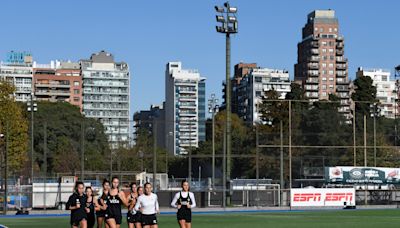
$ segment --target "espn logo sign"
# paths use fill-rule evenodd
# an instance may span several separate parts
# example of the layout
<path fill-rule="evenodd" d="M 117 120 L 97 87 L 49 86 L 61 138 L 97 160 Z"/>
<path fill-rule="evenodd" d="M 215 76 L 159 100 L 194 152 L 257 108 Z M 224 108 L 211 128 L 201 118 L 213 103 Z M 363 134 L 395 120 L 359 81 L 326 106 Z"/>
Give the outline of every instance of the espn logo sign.
<path fill-rule="evenodd" d="M 321 194 L 319 193 L 296 193 L 298 194 L 294 194 L 294 198 L 293 201 L 298 202 L 308 202 L 310 201 L 317 202 L 321 200 Z"/>
<path fill-rule="evenodd" d="M 344 202 L 348 205 L 355 205 L 355 189 L 329 189 L 323 188 L 325 189 L 291 189 L 291 205 L 294 206 L 343 206 Z"/>
<path fill-rule="evenodd" d="M 353 200 L 354 194 L 352 193 L 327 193 L 326 196 L 325 201 L 340 201 L 349 202 Z"/>

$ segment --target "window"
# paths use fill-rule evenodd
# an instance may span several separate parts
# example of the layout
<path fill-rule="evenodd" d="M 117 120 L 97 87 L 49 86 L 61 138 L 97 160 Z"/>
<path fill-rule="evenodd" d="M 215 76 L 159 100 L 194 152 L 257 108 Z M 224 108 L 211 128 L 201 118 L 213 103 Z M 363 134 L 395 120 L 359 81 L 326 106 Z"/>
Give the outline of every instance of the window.
<path fill-rule="evenodd" d="M 329 89 L 333 89 L 334 86 L 333 85 L 329 85 Z"/>
<path fill-rule="evenodd" d="M 73 98 L 74 102 L 79 102 L 80 100 L 80 98 L 79 97 L 75 97 Z"/>
<path fill-rule="evenodd" d="M 326 77 L 323 77 L 322 80 L 325 81 L 327 80 Z"/>
<path fill-rule="evenodd" d="M 329 63 L 329 68 L 333 68 L 333 63 Z"/>
<path fill-rule="evenodd" d="M 326 60 L 329 58 L 327 56 L 323 56 L 323 60 L 327 61 Z"/>
<path fill-rule="evenodd" d="M 74 86 L 79 86 L 80 84 L 80 82 L 78 81 L 74 81 Z"/>
<path fill-rule="evenodd" d="M 382 75 L 382 81 L 387 81 L 387 76 L 386 75 Z"/>
<path fill-rule="evenodd" d="M 330 55 L 330 60 L 334 60 L 334 56 L 332 55 Z"/>
<path fill-rule="evenodd" d="M 323 46 L 327 46 L 327 42 L 325 41 L 323 41 L 322 44 Z"/>
<path fill-rule="evenodd" d="M 325 70 L 323 70 L 322 73 L 324 75 L 328 72 Z"/>
<path fill-rule="evenodd" d="M 325 53 L 328 51 L 326 49 L 322 49 L 322 52 Z"/>
<path fill-rule="evenodd" d="M 334 31 L 337 32 L 339 30 L 336 28 L 334 28 Z"/>
<path fill-rule="evenodd" d="M 334 71 L 333 73 L 333 70 L 329 70 L 329 75 L 333 75 Z"/>
<path fill-rule="evenodd" d="M 322 92 L 322 96 L 327 96 L 327 93 L 326 92 Z"/>
<path fill-rule="evenodd" d="M 322 67 L 325 68 L 326 68 L 327 64 L 326 66 L 326 63 L 322 63 Z"/>
<path fill-rule="evenodd" d="M 262 77 L 255 77 L 255 82 L 262 82 Z"/>
<path fill-rule="evenodd" d="M 256 91 L 256 97 L 261 97 L 261 91 Z"/>
<path fill-rule="evenodd" d="M 332 53 L 333 53 L 334 50 L 333 49 L 329 49 L 329 52 Z"/>
<path fill-rule="evenodd" d="M 323 28 L 320 28 L 320 32 L 323 32 L 324 31 Z"/>
<path fill-rule="evenodd" d="M 315 31 L 318 31 L 318 29 L 319 28 L 315 27 Z"/>
<path fill-rule="evenodd" d="M 329 46 L 334 46 L 334 42 L 333 41 L 329 41 Z"/>
<path fill-rule="evenodd" d="M 74 94 L 79 94 L 80 92 L 80 90 L 76 89 L 74 89 Z"/>
<path fill-rule="evenodd" d="M 329 28 L 329 32 L 332 32 L 332 28 Z"/>
<path fill-rule="evenodd" d="M 329 79 L 329 81 L 333 81 L 334 80 L 331 76 Z"/>
<path fill-rule="evenodd" d="M 326 85 L 322 85 L 322 89 L 326 90 L 325 89 L 328 87 Z"/>

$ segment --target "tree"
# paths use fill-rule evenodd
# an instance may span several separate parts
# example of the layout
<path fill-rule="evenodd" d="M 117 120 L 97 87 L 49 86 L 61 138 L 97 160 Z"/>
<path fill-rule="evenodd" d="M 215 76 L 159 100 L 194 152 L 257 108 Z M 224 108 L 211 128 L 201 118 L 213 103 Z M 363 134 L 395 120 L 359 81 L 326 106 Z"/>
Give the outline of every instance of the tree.
<path fill-rule="evenodd" d="M 81 159 L 83 145 L 85 155 L 84 160 L 85 166 L 85 170 L 104 171 L 109 169 L 108 163 L 110 156 L 110 151 L 108 141 L 104 131 L 104 126 L 98 120 L 90 118 L 85 118 L 80 112 L 79 108 L 66 102 L 59 102 L 55 103 L 49 102 L 38 102 L 38 110 L 35 114 L 34 124 L 35 126 L 34 137 L 35 141 L 35 157 L 36 171 L 40 170 L 43 171 L 44 157 L 44 131 L 47 132 L 47 173 L 62 172 L 70 172 L 72 175 L 76 171 L 81 169 Z"/>
<path fill-rule="evenodd" d="M 6 135 L 4 139 L 8 137 L 8 144 L 7 148 L 8 156 L 8 168 L 11 173 L 15 174 L 23 168 L 28 159 L 27 153 L 28 145 L 28 128 L 27 121 L 23 114 L 23 109 L 15 101 L 13 95 L 15 88 L 12 84 L 4 80 L 0 80 L 0 132 Z M 6 140 L 1 140 L 0 138 L 0 151 L 4 151 L 1 148 L 5 148 Z M 4 152 L 3 152 L 2 156 L 4 156 Z"/>
<path fill-rule="evenodd" d="M 375 86 L 373 86 L 373 81 L 370 77 L 366 76 L 362 76 L 354 80 L 355 91 L 352 95 L 352 100 L 356 102 L 355 107 L 355 113 L 361 116 L 365 115 L 369 117 L 371 113 L 371 105 L 372 105 L 379 100 L 376 99 L 376 95 L 377 91 Z"/>

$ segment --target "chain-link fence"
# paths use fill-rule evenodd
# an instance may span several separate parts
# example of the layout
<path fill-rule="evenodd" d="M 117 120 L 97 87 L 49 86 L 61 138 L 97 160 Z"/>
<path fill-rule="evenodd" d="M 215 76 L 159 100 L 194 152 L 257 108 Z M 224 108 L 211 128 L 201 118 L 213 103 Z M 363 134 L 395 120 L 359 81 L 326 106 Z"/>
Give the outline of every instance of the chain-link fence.
<path fill-rule="evenodd" d="M 226 153 L 227 141 L 225 112 L 221 111 L 211 119 L 199 122 L 197 117 L 166 121 L 159 116 L 129 121 L 105 122 L 53 113 L 41 113 L 34 120 L 28 149 L 22 170 L 12 168 L 19 160 L 11 154 L 5 159 L 6 151 L 12 151 L 3 138 L 0 142 L 1 154 L 1 186 L 3 207 L 6 193 L 9 208 L 29 207 L 46 208 L 61 208 L 66 195 L 72 192 L 72 184 L 75 179 L 69 179 L 69 183 L 63 183 L 63 177 L 75 177 L 100 190 L 102 179 L 109 179 L 113 176 L 118 176 L 123 186 L 133 182 L 140 184 L 149 181 L 155 185 L 155 191 L 169 199 L 173 191 L 179 190 L 181 180 L 188 179 L 191 183 L 191 189 L 198 194 L 202 206 L 222 206 L 228 196 L 230 205 L 253 206 L 277 206 L 290 204 L 288 189 L 306 187 L 340 187 L 351 186 L 345 183 L 329 183 L 325 167 L 349 166 L 354 167 L 383 167 L 398 168 L 400 164 L 397 105 L 364 102 L 322 101 L 318 102 L 287 100 L 270 100 L 253 107 L 255 112 L 248 116 L 246 110 L 237 110 L 238 114 L 233 114 L 231 121 L 231 150 Z M 383 182 L 367 189 L 368 203 L 389 203 L 398 201 L 396 190 L 398 186 L 396 180 L 389 183 Z M 400 179 L 396 172 L 392 178 Z M 39 104 L 38 110 L 46 109 Z M 354 183 L 352 187 L 361 187 Z M 191 115 L 189 112 L 180 115 Z"/>

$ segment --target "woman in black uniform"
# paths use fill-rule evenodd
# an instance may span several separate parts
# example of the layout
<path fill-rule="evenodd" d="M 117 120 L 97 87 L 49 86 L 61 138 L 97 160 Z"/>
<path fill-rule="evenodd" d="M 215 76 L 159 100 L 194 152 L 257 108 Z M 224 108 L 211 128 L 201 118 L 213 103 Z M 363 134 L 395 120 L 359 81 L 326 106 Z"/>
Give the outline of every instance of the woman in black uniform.
<path fill-rule="evenodd" d="M 93 228 L 95 224 L 95 201 L 93 196 L 93 192 L 91 187 L 86 187 L 85 192 L 87 199 L 85 207 L 87 218 L 87 227 L 89 228 Z"/>
<path fill-rule="evenodd" d="M 142 214 L 140 210 L 140 208 L 137 212 L 136 210 L 137 221 L 136 219 L 135 226 L 137 228 L 142 228 Z M 138 186 L 140 187 L 137 187 L 138 198 L 137 199 L 142 195 L 144 194 L 144 190 L 142 186 Z M 133 210 L 135 210 L 134 207 Z"/>
<path fill-rule="evenodd" d="M 181 185 L 183 190 L 177 193 L 176 193 L 174 198 L 170 205 L 173 207 L 178 208 L 177 215 L 177 219 L 180 226 L 180 228 L 191 228 L 192 214 L 191 209 L 197 206 L 195 200 L 194 195 L 193 193 L 189 191 L 190 187 L 188 181 L 184 180 Z"/>
<path fill-rule="evenodd" d="M 86 197 L 84 194 L 84 186 L 83 182 L 78 181 L 75 185 L 75 192 L 70 196 L 66 205 L 66 209 L 71 211 L 70 223 L 72 228 L 87 228 L 87 217 L 85 208 L 86 202 Z"/>
<path fill-rule="evenodd" d="M 130 186 L 130 191 L 131 191 L 128 197 L 128 204 L 129 204 L 128 208 L 127 219 L 128 227 L 131 228 L 141 228 L 141 226 L 136 226 L 136 223 L 139 223 L 139 218 L 140 214 L 136 211 L 134 209 L 138 196 L 139 198 L 138 194 L 136 186 L 137 186 L 136 183 L 131 183 Z"/>
<path fill-rule="evenodd" d="M 107 199 L 107 211 L 105 215 L 105 217 L 106 221 L 110 228 L 120 228 L 120 227 L 122 220 L 122 204 L 128 207 L 128 202 L 125 196 L 124 192 L 120 191 L 119 188 L 119 181 L 118 177 L 113 177 L 112 179 L 111 188 L 108 194 Z"/>
<path fill-rule="evenodd" d="M 102 184 L 103 190 L 101 197 L 97 199 L 96 213 L 97 219 L 97 228 L 103 228 L 103 224 L 105 224 L 105 228 L 109 228 L 108 224 L 106 223 L 105 222 L 105 216 L 107 208 L 107 203 L 108 193 L 110 189 L 110 183 L 109 181 L 105 179 Z"/>

